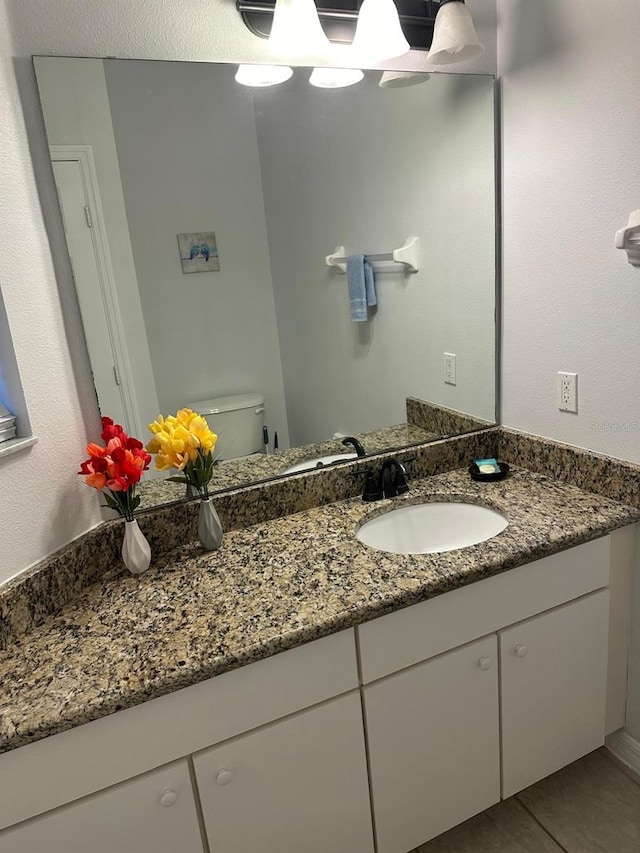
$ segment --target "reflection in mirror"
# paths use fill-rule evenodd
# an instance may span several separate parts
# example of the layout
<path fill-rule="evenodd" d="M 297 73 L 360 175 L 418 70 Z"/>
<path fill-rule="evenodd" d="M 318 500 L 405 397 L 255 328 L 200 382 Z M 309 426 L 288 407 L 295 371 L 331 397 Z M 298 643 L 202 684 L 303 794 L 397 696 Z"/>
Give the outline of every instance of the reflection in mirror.
<path fill-rule="evenodd" d="M 495 238 L 494 85 L 491 76 L 426 74 L 422 86 L 380 88 L 380 72 L 367 72 L 360 84 L 332 91 L 309 86 L 310 69 L 297 68 L 289 81 L 268 89 L 249 89 L 234 82 L 235 65 L 37 57 L 35 63 L 53 165 L 100 408 L 144 439 L 149 421 L 188 405 L 206 415 L 219 437 L 214 491 L 246 484 L 352 458 L 355 448 L 341 441 L 355 435 L 369 454 L 479 428 L 495 421 Z M 182 498 L 184 488 L 157 478 L 140 488 L 146 505 Z M 406 264 L 393 252 L 408 243 L 417 250 Z M 371 282 L 362 255 L 369 256 Z"/>

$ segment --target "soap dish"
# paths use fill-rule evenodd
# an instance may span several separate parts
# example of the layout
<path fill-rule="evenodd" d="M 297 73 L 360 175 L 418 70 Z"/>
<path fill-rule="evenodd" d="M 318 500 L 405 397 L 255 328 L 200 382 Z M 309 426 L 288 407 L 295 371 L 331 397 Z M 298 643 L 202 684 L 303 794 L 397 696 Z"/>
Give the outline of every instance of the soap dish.
<path fill-rule="evenodd" d="M 468 468 L 469 473 L 473 480 L 480 482 L 489 482 L 501 480 L 509 473 L 509 465 L 504 462 L 497 462 L 500 468 L 500 472 L 486 473 L 481 473 L 474 461 Z"/>

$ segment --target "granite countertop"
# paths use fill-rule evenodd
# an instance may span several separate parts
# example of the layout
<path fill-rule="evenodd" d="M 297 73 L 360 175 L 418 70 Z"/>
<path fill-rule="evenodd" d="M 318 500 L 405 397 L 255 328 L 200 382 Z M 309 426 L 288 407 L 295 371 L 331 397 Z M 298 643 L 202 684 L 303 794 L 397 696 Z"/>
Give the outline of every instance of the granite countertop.
<path fill-rule="evenodd" d="M 139 576 L 119 575 L 87 588 L 62 611 L 0 653 L 0 753 L 153 698 L 486 577 L 598 537 L 614 529 L 640 519 L 640 510 L 521 469 L 515 469 L 505 481 L 479 485 L 461 470 L 414 482 L 408 495 L 371 504 L 351 499 L 228 533 L 219 552 L 207 553 L 195 544 L 176 549 L 169 564 Z M 396 555 L 375 551 L 358 542 L 353 532 L 364 519 L 398 506 L 427 499 L 444 501 L 454 496 L 497 508 L 509 518 L 509 527 L 493 539 L 458 551 L 429 555 Z"/>

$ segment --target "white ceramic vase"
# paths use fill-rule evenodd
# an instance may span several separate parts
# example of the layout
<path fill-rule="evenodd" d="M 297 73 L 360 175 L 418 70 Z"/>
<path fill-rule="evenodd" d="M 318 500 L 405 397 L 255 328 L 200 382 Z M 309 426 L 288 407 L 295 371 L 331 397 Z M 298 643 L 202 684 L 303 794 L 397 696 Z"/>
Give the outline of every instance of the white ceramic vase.
<path fill-rule="evenodd" d="M 208 498 L 202 498 L 200 505 L 198 524 L 198 538 L 202 546 L 207 550 L 213 551 L 218 549 L 222 545 L 223 531 L 222 526 L 216 511 L 212 500 Z"/>
<path fill-rule="evenodd" d="M 139 527 L 136 519 L 131 521 L 125 520 L 125 526 L 124 537 L 122 547 L 122 559 L 126 566 L 132 574 L 141 574 L 149 568 L 151 557 L 150 545 L 141 531 Z"/>

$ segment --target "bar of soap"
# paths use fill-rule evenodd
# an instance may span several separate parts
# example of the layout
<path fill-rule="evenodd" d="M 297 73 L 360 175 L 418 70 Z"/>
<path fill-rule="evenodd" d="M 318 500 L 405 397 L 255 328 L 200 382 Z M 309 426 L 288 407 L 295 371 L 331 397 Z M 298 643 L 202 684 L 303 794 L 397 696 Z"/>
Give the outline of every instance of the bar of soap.
<path fill-rule="evenodd" d="M 495 458 L 489 458 L 485 459 L 476 459 L 475 463 L 478 468 L 480 473 L 485 474 L 489 474 L 500 473 L 500 466 Z"/>

